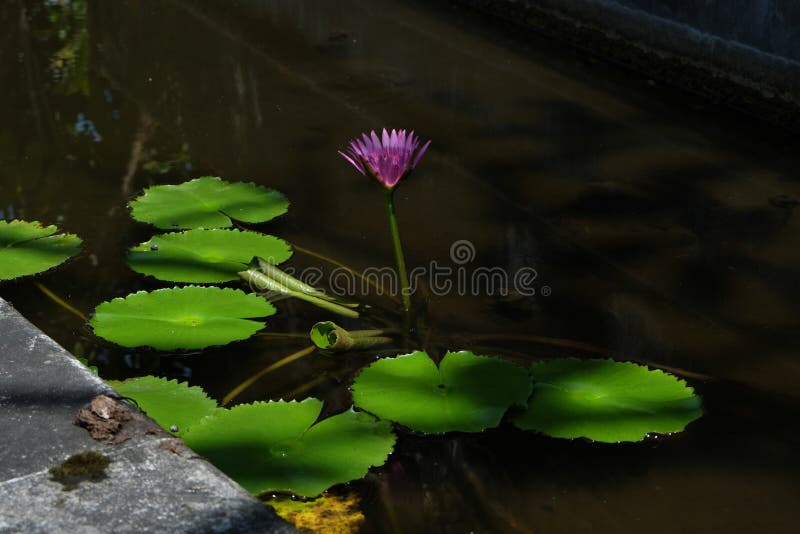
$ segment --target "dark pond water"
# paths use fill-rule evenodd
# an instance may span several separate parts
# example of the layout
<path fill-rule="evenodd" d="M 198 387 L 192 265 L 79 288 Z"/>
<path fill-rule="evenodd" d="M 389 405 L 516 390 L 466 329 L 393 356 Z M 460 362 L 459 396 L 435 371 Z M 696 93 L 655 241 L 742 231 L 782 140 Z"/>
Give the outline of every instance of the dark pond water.
<path fill-rule="evenodd" d="M 424 438 L 403 434 L 388 464 L 352 486 L 360 493 L 369 532 L 782 532 L 791 530 L 800 500 L 798 327 L 800 323 L 800 220 L 794 212 L 800 198 L 800 159 L 792 136 L 544 40 L 499 27 L 441 2 L 373 0 L 171 1 L 67 2 L 0 2 L 0 88 L 0 215 L 54 223 L 85 238 L 85 252 L 66 266 L 43 276 L 0 286 L 0 294 L 65 347 L 94 361 L 107 379 L 152 374 L 188 379 L 219 399 L 240 381 L 307 344 L 303 339 L 261 337 L 192 356 L 120 350 L 94 339 L 81 320 L 44 296 L 35 283 L 47 286 L 85 314 L 107 299 L 160 285 L 130 272 L 122 261 L 125 248 L 147 239 L 153 230 L 130 220 L 125 203 L 145 186 L 209 174 L 265 184 L 285 192 L 293 202 L 289 215 L 258 228 L 361 269 L 393 265 L 380 189 L 354 172 L 335 152 L 361 130 L 389 126 L 413 128 L 434 142 L 418 171 L 398 191 L 397 206 L 409 264 L 536 270 L 535 296 L 427 292 L 422 336 L 432 353 L 465 347 L 525 362 L 544 357 L 606 353 L 675 370 L 704 396 L 706 416 L 680 435 L 641 444 L 614 446 L 556 440 L 503 427 L 483 434 Z M 239 400 L 317 396 L 332 414 L 349 404 L 348 382 L 376 353 L 356 353 L 337 359 L 315 355 L 284 366 L 245 392 Z M 303 333 L 326 314 L 302 304 L 283 302 L 268 331 Z M 449 256 L 452 243 L 467 239 L 475 251 L 473 260 L 456 266 Z M 573 350 L 526 335 L 574 340 L 597 350 Z M 309 255 L 296 253 L 292 266 L 330 268 Z M 390 311 L 392 302 L 373 295 L 366 299 Z"/>

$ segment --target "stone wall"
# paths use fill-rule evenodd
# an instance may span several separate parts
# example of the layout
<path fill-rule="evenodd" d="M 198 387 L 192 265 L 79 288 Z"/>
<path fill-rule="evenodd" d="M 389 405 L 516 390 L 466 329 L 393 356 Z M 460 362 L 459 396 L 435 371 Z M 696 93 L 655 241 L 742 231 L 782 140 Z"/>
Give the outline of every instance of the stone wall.
<path fill-rule="evenodd" d="M 617 0 L 621 5 L 689 26 L 703 32 L 752 47 L 765 53 L 777 55 L 789 59 L 800 60 L 800 2 L 793 0 Z"/>
<path fill-rule="evenodd" d="M 625 65 L 654 78 L 696 92 L 790 127 L 800 125 L 800 3 L 793 0 L 449 0 L 454 3 L 475 9 L 569 42 L 594 54 Z"/>

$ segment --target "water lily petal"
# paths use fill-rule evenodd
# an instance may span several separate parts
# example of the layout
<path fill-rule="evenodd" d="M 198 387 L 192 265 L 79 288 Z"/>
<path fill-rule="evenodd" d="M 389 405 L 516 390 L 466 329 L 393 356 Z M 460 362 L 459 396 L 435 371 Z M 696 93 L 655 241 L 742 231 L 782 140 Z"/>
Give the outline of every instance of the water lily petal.
<path fill-rule="evenodd" d="M 387 188 L 391 189 L 416 166 L 430 144 L 429 140 L 418 150 L 420 141 L 413 130 L 397 129 L 388 130 L 383 128 L 379 137 L 375 130 L 362 133 L 361 137 L 350 141 L 350 147 L 344 152 L 339 150 L 339 154 L 355 167 L 362 174 L 369 174 Z"/>

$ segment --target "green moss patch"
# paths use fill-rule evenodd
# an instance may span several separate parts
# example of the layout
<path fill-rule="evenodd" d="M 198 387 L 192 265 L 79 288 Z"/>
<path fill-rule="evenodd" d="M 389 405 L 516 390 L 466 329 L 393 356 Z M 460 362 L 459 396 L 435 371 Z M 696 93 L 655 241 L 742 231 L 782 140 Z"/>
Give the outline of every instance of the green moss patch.
<path fill-rule="evenodd" d="M 87 451 L 73 455 L 60 465 L 52 467 L 49 471 L 51 480 L 62 483 L 64 491 L 70 491 L 76 489 L 79 483 L 85 481 L 97 482 L 107 478 L 106 469 L 111 461 L 107 456 L 93 451 Z"/>

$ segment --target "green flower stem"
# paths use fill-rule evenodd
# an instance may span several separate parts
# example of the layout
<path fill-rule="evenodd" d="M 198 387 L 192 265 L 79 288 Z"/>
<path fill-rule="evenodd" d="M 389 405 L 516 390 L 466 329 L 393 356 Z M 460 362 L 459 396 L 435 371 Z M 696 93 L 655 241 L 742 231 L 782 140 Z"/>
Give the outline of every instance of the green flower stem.
<path fill-rule="evenodd" d="M 386 200 L 389 223 L 393 242 L 394 250 L 400 282 L 400 290 L 403 307 L 407 317 L 410 315 L 411 305 L 408 276 L 396 218 L 393 196 L 393 190 L 389 189 L 386 193 Z"/>
<path fill-rule="evenodd" d="M 313 295 L 298 291 L 293 290 L 279 283 L 261 272 L 254 269 L 249 269 L 238 273 L 241 278 L 250 283 L 252 287 L 262 290 L 274 291 L 288 296 L 302 300 L 337 314 L 352 318 L 359 318 L 359 312 Z"/>

